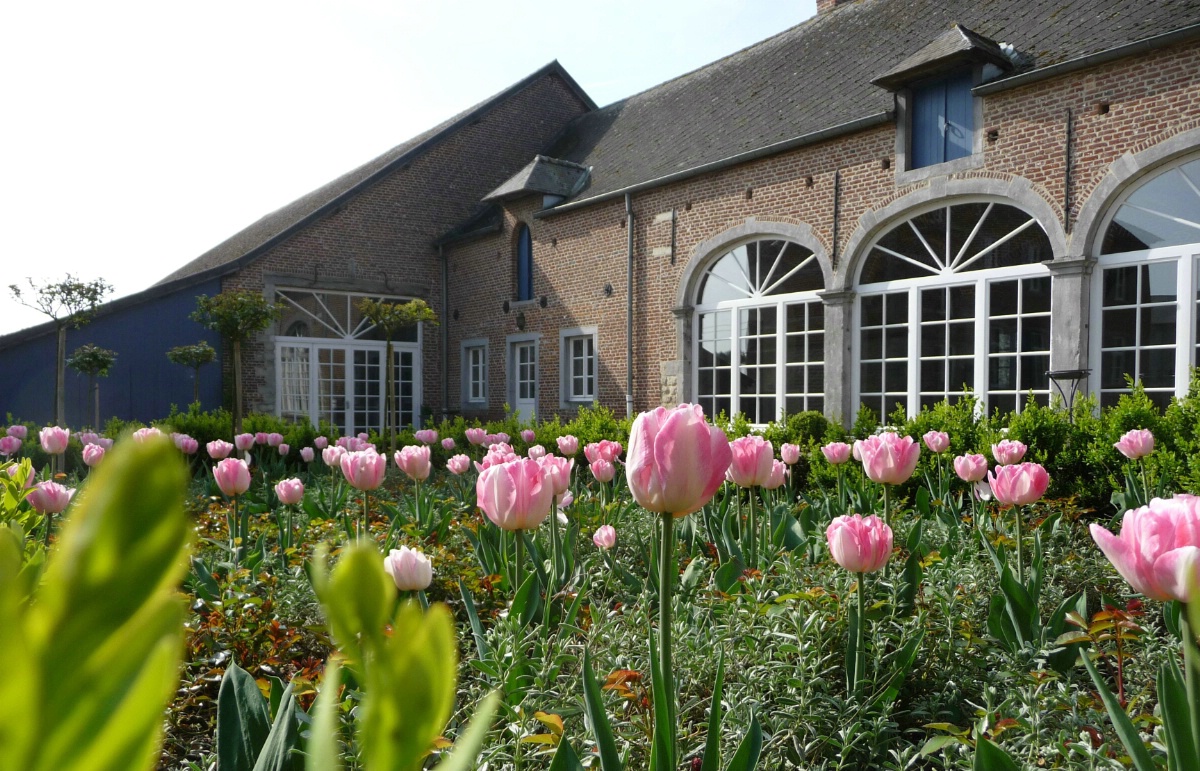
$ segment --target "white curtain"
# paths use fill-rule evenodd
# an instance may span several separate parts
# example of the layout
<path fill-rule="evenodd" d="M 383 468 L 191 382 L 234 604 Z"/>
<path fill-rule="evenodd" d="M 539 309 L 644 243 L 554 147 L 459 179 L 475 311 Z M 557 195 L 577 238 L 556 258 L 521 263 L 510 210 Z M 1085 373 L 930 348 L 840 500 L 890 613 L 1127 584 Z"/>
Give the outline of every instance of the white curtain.
<path fill-rule="evenodd" d="M 279 346 L 280 365 L 280 413 L 285 417 L 306 419 L 310 417 L 310 349 L 306 347 L 283 345 Z"/>

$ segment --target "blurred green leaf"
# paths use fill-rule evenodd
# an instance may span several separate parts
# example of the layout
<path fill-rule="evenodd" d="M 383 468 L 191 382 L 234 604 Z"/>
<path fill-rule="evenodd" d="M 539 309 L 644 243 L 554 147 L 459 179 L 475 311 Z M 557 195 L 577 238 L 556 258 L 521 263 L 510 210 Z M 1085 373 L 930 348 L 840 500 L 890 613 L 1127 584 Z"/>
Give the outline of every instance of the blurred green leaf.
<path fill-rule="evenodd" d="M 254 768 L 261 750 L 271 730 L 267 703 L 253 677 L 235 663 L 231 663 L 224 674 L 218 694 L 216 738 L 219 771 L 249 771 Z"/>
<path fill-rule="evenodd" d="M 341 767 L 337 737 L 339 726 L 338 706 L 340 702 L 340 690 L 341 670 L 340 661 L 332 656 L 326 666 L 320 690 L 313 711 L 313 721 L 306 747 L 305 771 L 339 771 Z"/>

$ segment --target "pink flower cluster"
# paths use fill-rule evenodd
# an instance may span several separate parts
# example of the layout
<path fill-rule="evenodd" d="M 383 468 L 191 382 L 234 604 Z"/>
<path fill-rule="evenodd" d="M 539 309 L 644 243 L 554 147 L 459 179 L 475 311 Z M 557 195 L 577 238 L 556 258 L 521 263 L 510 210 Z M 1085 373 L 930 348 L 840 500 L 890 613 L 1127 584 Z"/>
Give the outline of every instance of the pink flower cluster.
<path fill-rule="evenodd" d="M 1163 601 L 1176 600 L 1187 602 L 1191 599 L 1191 590 L 1200 580 L 1200 498 L 1190 495 L 1178 495 L 1170 499 L 1155 498 L 1146 506 L 1126 512 L 1123 517 L 1119 536 L 1094 523 L 1089 528 L 1094 540 L 1119 573 L 1135 590 L 1152 599 Z"/>

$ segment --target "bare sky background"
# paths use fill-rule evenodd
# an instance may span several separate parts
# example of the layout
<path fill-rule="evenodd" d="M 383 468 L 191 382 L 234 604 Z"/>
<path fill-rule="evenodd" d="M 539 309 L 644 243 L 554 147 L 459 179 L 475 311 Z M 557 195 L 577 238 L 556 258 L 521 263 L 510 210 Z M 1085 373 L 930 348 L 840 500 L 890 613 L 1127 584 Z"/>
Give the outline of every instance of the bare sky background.
<path fill-rule="evenodd" d="M 8 3 L 0 15 L 0 264 L 4 266 L 0 304 L 0 335 L 46 320 L 18 304 L 6 288 L 13 282 L 59 280 L 69 272 L 83 279 L 104 278 L 115 287 L 114 298 L 144 289 L 255 220 L 557 59 L 599 105 L 608 104 L 706 64 L 806 20 L 815 13 L 815 0 L 612 0 L 607 2 L 347 0 L 334 1 L 218 0 L 202 3 L 69 1 Z"/>

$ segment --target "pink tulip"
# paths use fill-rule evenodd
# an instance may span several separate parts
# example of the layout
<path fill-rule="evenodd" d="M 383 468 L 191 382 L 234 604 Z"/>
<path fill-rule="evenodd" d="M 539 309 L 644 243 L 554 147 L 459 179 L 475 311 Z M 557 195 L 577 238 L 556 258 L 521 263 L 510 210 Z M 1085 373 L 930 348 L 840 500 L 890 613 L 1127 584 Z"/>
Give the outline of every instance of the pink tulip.
<path fill-rule="evenodd" d="M 1036 463 L 1027 462 L 1018 464 L 998 467 L 994 473 L 989 473 L 988 478 L 993 495 L 998 502 L 1005 505 L 1026 505 L 1035 502 L 1045 494 L 1049 481 L 1049 476 L 1044 467 Z"/>
<path fill-rule="evenodd" d="M 521 431 L 521 437 L 523 441 L 528 444 L 536 440 L 536 434 L 534 430 L 530 429 L 525 429 Z"/>
<path fill-rule="evenodd" d="M 414 432 L 414 438 L 418 441 L 424 444 L 432 444 L 438 441 L 438 431 L 431 429 L 424 429 Z"/>
<path fill-rule="evenodd" d="M 361 442 L 366 443 L 369 441 L 370 436 L 368 432 L 361 432 L 356 436 Z"/>
<path fill-rule="evenodd" d="M 1135 590 L 1152 599 L 1163 601 L 1173 600 L 1190 601 L 1190 585 L 1200 579 L 1200 498 L 1189 495 L 1178 495 L 1170 499 L 1155 498 L 1146 506 L 1125 512 L 1118 537 L 1096 523 L 1089 527 L 1094 540 L 1119 573 Z"/>
<path fill-rule="evenodd" d="M 551 455 L 544 455 L 539 461 L 554 491 L 554 496 L 561 496 L 567 492 L 570 484 L 570 479 L 574 464 L 574 460 Z"/>
<path fill-rule="evenodd" d="M 857 462 L 862 462 L 861 448 L 862 440 L 856 440 L 852 444 L 852 457 Z"/>
<path fill-rule="evenodd" d="M 767 480 L 763 483 L 762 488 L 770 490 L 777 489 L 783 485 L 786 479 L 788 467 L 783 461 L 777 460 L 773 460 L 772 470 L 770 475 Z"/>
<path fill-rule="evenodd" d="M 35 510 L 43 514 L 58 514 L 66 509 L 75 491 L 52 481 L 46 481 L 38 484 L 29 492 L 26 499 Z"/>
<path fill-rule="evenodd" d="M 493 523 L 504 530 L 526 530 L 536 528 L 550 513 L 554 492 L 553 485 L 538 462 L 527 458 L 518 459 L 487 468 L 479 476 L 476 487 L 478 505 Z"/>
<path fill-rule="evenodd" d="M 392 578 L 399 590 L 404 591 L 418 591 L 426 589 L 432 583 L 432 568 L 430 559 L 420 551 L 402 546 L 398 550 L 393 548 L 384 559 L 384 569 Z"/>
<path fill-rule="evenodd" d="M 783 462 L 789 466 L 798 463 L 800 456 L 800 446 L 789 443 L 785 443 L 780 445 L 780 457 Z"/>
<path fill-rule="evenodd" d="M 415 481 L 425 481 L 431 473 L 431 457 L 430 448 L 426 445 L 409 445 L 396 452 L 394 458 L 396 465 L 407 475 Z"/>
<path fill-rule="evenodd" d="M 144 427 L 133 432 L 132 437 L 137 442 L 142 443 L 154 438 L 159 437 L 163 435 L 161 430 L 155 427 Z"/>
<path fill-rule="evenodd" d="M 605 483 L 611 482 L 615 476 L 615 466 L 611 463 L 601 458 L 598 458 L 589 465 L 592 475 L 600 482 Z"/>
<path fill-rule="evenodd" d="M 0 438 L 0 455 L 7 457 L 14 455 L 19 451 L 22 445 L 22 440 L 16 436 L 6 435 Z"/>
<path fill-rule="evenodd" d="M 323 436 L 317 436 L 313 441 L 313 447 L 317 450 L 323 451 L 328 445 L 329 441 L 327 437 Z"/>
<path fill-rule="evenodd" d="M 275 492 L 281 504 L 286 505 L 295 505 L 300 503 L 304 496 L 305 488 L 301 480 L 297 478 L 283 479 L 275 485 Z"/>
<path fill-rule="evenodd" d="M 760 436 L 751 435 L 738 438 L 729 443 L 732 456 L 727 475 L 730 481 L 740 487 L 747 488 L 761 486 L 768 480 L 772 472 L 772 466 L 774 459 L 774 450 L 772 444 Z"/>
<path fill-rule="evenodd" d="M 509 445 L 501 443 L 492 444 L 481 463 L 476 464 L 477 469 L 481 471 L 491 466 L 498 465 L 515 460 L 517 456 Z"/>
<path fill-rule="evenodd" d="M 920 446 L 910 437 L 887 431 L 862 441 L 859 446 L 865 473 L 870 480 L 878 483 L 896 485 L 907 481 L 914 472 L 920 455 Z"/>
<path fill-rule="evenodd" d="M 106 451 L 111 449 L 113 445 L 114 441 L 113 439 L 104 437 L 99 437 L 94 443 L 104 448 Z"/>
<path fill-rule="evenodd" d="M 286 443 L 282 443 L 277 446 L 277 450 L 280 456 L 286 457 L 290 452 L 290 445 Z"/>
<path fill-rule="evenodd" d="M 510 443 L 510 436 L 504 432 L 499 432 L 495 434 L 490 435 L 491 439 L 488 444 L 499 443 L 507 444 Z"/>
<path fill-rule="evenodd" d="M 304 463 L 311 463 L 315 457 L 315 451 L 313 447 L 305 447 L 300 450 L 300 457 Z"/>
<path fill-rule="evenodd" d="M 825 445 L 821 449 L 822 453 L 831 465 L 840 465 L 846 463 L 850 458 L 852 454 L 852 449 L 851 445 L 841 442 L 833 442 Z"/>
<path fill-rule="evenodd" d="M 96 467 L 102 460 L 107 451 L 101 446 L 95 443 L 86 445 L 83 449 L 82 456 L 83 463 L 90 468 Z"/>
<path fill-rule="evenodd" d="M 234 449 L 234 445 L 219 439 L 209 442 L 206 446 L 207 451 L 211 458 L 215 460 L 220 460 L 228 457 Z"/>
<path fill-rule="evenodd" d="M 533 459 L 537 460 L 545 456 L 546 456 L 546 449 L 541 445 L 532 445 L 527 450 L 527 456 Z"/>
<path fill-rule="evenodd" d="M 19 439 L 23 441 L 27 438 L 27 432 L 28 430 L 26 426 L 21 424 L 14 424 L 9 427 L 6 432 L 6 435 Z"/>
<path fill-rule="evenodd" d="M 683 404 L 669 410 L 663 407 L 640 414 L 635 420 L 631 430 L 626 471 L 627 482 L 634 499 L 648 511 L 682 517 L 698 510 L 708 503 L 722 483 L 732 460 L 732 451 L 723 431 L 707 423 L 703 410 L 699 405 Z"/>
<path fill-rule="evenodd" d="M 193 438 L 188 435 L 176 432 L 171 432 L 170 437 L 177 449 L 186 453 L 185 446 L 188 446 L 188 440 Z"/>
<path fill-rule="evenodd" d="M 283 442 L 284 436 L 279 433 L 268 433 L 267 436 L 266 444 L 271 447 L 279 447 Z M 256 440 L 257 442 L 257 435 Z"/>
<path fill-rule="evenodd" d="M 57 426 L 49 426 L 43 428 L 39 433 L 39 437 L 42 448 L 47 453 L 53 455 L 61 454 L 65 452 L 68 446 L 70 433 L 69 429 L 62 428 Z"/>
<path fill-rule="evenodd" d="M 441 445 L 445 451 L 452 451 L 456 446 L 455 440 L 451 437 L 447 437 L 441 440 Z"/>
<path fill-rule="evenodd" d="M 256 432 L 254 435 L 254 441 L 256 445 L 263 445 L 267 444 L 268 440 L 268 434 L 265 432 Z"/>
<path fill-rule="evenodd" d="M 21 465 L 9 465 L 5 470 L 10 478 L 15 478 L 24 466 Z M 24 486 L 25 489 L 32 487 L 35 480 L 35 475 L 31 467 L 29 472 L 25 479 Z"/>
<path fill-rule="evenodd" d="M 91 444 L 95 444 L 99 436 L 94 432 L 78 432 L 76 435 L 82 445 L 85 446 Z"/>
<path fill-rule="evenodd" d="M 340 459 L 340 467 L 347 482 L 353 487 L 361 491 L 370 491 L 380 487 L 386 474 L 387 460 L 385 456 L 379 454 L 372 450 L 346 452 Z"/>
<path fill-rule="evenodd" d="M 195 439 L 189 436 L 184 436 L 180 441 L 178 445 L 179 448 L 184 454 L 191 455 L 195 454 L 198 450 L 199 446 L 198 440 Z"/>
<path fill-rule="evenodd" d="M 557 444 L 561 455 L 568 457 L 575 455 L 578 451 L 579 447 L 579 442 L 578 438 L 572 435 L 565 435 L 557 438 Z"/>
<path fill-rule="evenodd" d="M 485 442 L 486 432 L 483 428 L 469 428 L 464 432 L 468 442 L 473 445 L 481 445 Z"/>
<path fill-rule="evenodd" d="M 222 460 L 213 467 L 214 478 L 219 488 L 226 497 L 234 497 L 247 491 L 251 482 L 251 476 L 246 462 L 239 458 L 227 458 Z"/>
<path fill-rule="evenodd" d="M 1136 460 L 1144 457 L 1154 452 L 1155 440 L 1151 431 L 1147 429 L 1135 429 L 1124 434 L 1114 447 L 1130 460 Z"/>
<path fill-rule="evenodd" d="M 948 434 L 944 432 L 936 431 L 931 430 L 922 436 L 923 440 L 927 448 L 934 453 L 941 453 L 947 450 L 950 445 L 950 438 Z"/>
<path fill-rule="evenodd" d="M 243 433 L 234 437 L 234 443 L 238 451 L 243 452 L 250 450 L 255 445 L 255 434 Z"/>
<path fill-rule="evenodd" d="M 992 447 L 992 453 L 998 465 L 1010 465 L 1019 463 L 1026 453 L 1027 446 L 1019 441 L 1005 439 Z"/>
<path fill-rule="evenodd" d="M 558 500 L 558 507 L 560 510 L 559 517 L 559 521 L 568 524 L 564 514 L 562 514 L 561 510 L 568 508 L 574 501 L 573 493 L 568 489 Z"/>
<path fill-rule="evenodd" d="M 458 454 L 448 459 L 446 466 L 450 473 L 457 475 L 465 473 L 469 470 L 471 463 L 469 456 L 462 454 Z"/>
<path fill-rule="evenodd" d="M 968 454 L 970 455 L 959 456 L 954 459 L 953 463 L 956 474 L 965 482 L 972 483 L 982 480 L 987 476 L 988 464 L 985 456 L 978 454 Z"/>
<path fill-rule="evenodd" d="M 893 545 L 893 533 L 890 527 L 874 515 L 864 518 L 858 514 L 851 516 L 837 516 L 826 529 L 826 536 L 831 555 L 838 565 L 852 573 L 864 573 L 875 572 L 883 568 L 891 556 Z"/>
<path fill-rule="evenodd" d="M 588 444 L 584 449 L 584 454 L 590 464 L 598 458 L 605 460 L 610 463 L 615 462 L 619 457 L 623 449 L 621 444 L 617 442 L 608 440 L 601 440 L 600 442 Z"/>
<path fill-rule="evenodd" d="M 988 502 L 992 500 L 992 493 L 991 488 L 986 480 L 981 480 L 974 483 L 974 494 L 977 499 L 983 502 Z"/>
<path fill-rule="evenodd" d="M 616 530 L 610 525 L 604 525 L 597 529 L 593 536 L 593 542 L 597 548 L 607 550 L 614 547 L 616 540 Z"/>
<path fill-rule="evenodd" d="M 340 468 L 340 461 L 341 457 L 346 451 L 342 446 L 336 445 L 331 445 L 322 450 L 322 459 L 326 466 Z"/>

